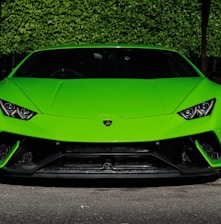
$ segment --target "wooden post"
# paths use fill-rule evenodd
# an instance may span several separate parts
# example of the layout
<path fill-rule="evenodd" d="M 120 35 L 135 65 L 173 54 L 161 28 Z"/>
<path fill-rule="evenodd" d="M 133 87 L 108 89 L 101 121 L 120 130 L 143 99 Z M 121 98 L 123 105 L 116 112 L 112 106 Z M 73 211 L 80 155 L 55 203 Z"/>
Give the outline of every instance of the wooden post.
<path fill-rule="evenodd" d="M 202 60 L 202 71 L 206 76 L 207 74 L 207 64 L 206 51 L 207 41 L 206 37 L 208 22 L 210 7 L 211 0 L 202 0 L 202 32 L 202 41 L 201 39 L 202 46 L 201 50 L 202 50 L 201 54 Z"/>

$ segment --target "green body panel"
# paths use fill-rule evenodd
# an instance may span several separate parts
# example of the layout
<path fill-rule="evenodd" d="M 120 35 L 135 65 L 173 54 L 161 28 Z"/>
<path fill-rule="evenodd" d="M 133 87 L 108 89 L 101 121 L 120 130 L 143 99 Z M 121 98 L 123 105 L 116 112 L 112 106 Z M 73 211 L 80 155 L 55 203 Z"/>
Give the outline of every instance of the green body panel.
<path fill-rule="evenodd" d="M 212 98 L 216 89 L 218 94 L 220 90 L 218 85 L 209 81 L 205 78 L 185 78 L 149 80 L 119 80 L 115 79 L 111 80 L 100 79 L 90 80 L 61 80 L 51 79 L 45 80 L 37 79 L 9 78 L 0 84 L 1 91 L 1 95 L 4 99 L 9 101 L 18 105 L 25 105 L 25 107 L 38 113 L 31 120 L 26 121 L 8 117 L 2 114 L 0 117 L 1 129 L 5 131 L 31 136 L 62 141 L 91 142 L 128 142 L 151 141 L 171 138 L 193 134 L 206 131 L 215 130 L 219 133 L 221 120 L 216 108 L 213 112 L 213 116 L 209 116 L 198 119 L 187 121 L 177 114 L 181 110 Z M 114 123 L 107 128 L 103 123 L 104 120 L 110 120 Z M 191 100 L 187 97 L 191 94 Z M 210 87 L 214 89 L 210 92 Z M 199 90 L 202 94 L 197 94 Z M 221 104 L 216 103 L 216 107 Z"/>
<path fill-rule="evenodd" d="M 197 84 L 201 82 L 203 78 L 182 78 L 150 80 L 128 79 L 76 79 L 70 80 L 26 78 L 12 78 L 5 81 L 5 89 L 7 89 L 4 99 L 19 104 L 24 104 L 24 102 L 28 97 L 33 104 L 27 107 L 30 109 L 40 113 L 60 116 L 80 118 L 89 118 L 105 114 L 115 115 L 126 118 L 153 116 L 172 113 Z M 15 102 L 14 93 L 16 88 L 18 93 Z M 9 92 L 10 88 L 13 93 L 10 98 Z"/>

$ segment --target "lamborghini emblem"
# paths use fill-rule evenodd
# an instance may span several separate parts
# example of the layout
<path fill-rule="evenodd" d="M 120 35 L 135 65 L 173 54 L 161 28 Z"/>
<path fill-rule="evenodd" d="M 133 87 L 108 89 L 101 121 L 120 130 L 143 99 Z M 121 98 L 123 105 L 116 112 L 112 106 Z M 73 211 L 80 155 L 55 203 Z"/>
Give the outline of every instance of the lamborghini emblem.
<path fill-rule="evenodd" d="M 110 120 L 104 120 L 103 123 L 105 126 L 110 126 L 112 123 L 112 121 Z"/>

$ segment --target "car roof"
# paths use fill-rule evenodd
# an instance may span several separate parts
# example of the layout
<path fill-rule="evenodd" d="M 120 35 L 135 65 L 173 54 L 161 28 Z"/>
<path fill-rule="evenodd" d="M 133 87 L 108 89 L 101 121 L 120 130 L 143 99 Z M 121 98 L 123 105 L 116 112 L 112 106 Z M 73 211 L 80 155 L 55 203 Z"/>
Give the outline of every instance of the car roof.
<path fill-rule="evenodd" d="M 86 48 L 126 48 L 143 49 L 161 50 L 166 50 L 170 51 L 177 52 L 175 49 L 167 48 L 168 47 L 156 46 L 150 45 L 132 44 L 80 44 L 78 45 L 66 45 L 54 46 L 50 46 L 45 48 L 41 48 L 34 51 L 36 52 L 37 51 L 54 50 L 63 49 L 69 49 Z"/>

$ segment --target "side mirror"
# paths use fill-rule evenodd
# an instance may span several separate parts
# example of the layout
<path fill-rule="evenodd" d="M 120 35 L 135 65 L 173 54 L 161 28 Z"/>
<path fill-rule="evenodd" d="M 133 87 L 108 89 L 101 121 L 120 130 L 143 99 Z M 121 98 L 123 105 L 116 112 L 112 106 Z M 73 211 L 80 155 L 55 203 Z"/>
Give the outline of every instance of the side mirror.
<path fill-rule="evenodd" d="M 210 80 L 215 82 L 221 85 L 221 71 L 218 71 L 214 72 L 210 72 L 208 76 L 208 77 Z"/>

